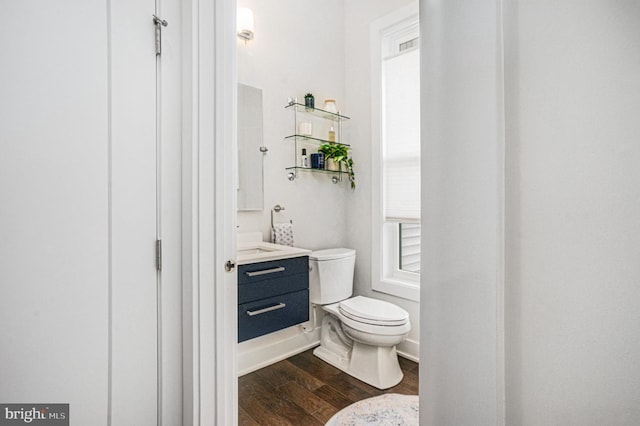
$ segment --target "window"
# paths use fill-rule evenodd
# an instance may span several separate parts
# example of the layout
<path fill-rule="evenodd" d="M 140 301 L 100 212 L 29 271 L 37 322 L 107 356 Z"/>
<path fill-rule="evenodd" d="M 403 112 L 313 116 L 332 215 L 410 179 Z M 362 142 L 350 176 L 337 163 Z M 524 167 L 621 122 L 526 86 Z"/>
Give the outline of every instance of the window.
<path fill-rule="evenodd" d="M 399 226 L 399 269 L 403 271 L 415 273 L 420 273 L 420 224 L 416 224 L 400 223 Z"/>
<path fill-rule="evenodd" d="M 373 257 L 373 289 L 419 301 L 420 259 L 420 111 L 419 32 L 418 9 L 416 4 L 402 9 L 372 24 L 372 93 L 374 117 L 372 121 L 373 149 Z"/>

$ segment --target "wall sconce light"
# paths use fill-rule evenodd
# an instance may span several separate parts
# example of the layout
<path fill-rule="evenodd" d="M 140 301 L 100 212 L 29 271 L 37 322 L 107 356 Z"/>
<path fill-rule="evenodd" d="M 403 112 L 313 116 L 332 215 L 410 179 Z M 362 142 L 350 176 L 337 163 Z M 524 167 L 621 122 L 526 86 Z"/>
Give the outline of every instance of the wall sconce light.
<path fill-rule="evenodd" d="M 253 39 L 254 35 L 254 19 L 252 10 L 246 7 L 242 7 L 237 10 L 237 33 L 238 37 L 242 39 L 246 42 Z"/>

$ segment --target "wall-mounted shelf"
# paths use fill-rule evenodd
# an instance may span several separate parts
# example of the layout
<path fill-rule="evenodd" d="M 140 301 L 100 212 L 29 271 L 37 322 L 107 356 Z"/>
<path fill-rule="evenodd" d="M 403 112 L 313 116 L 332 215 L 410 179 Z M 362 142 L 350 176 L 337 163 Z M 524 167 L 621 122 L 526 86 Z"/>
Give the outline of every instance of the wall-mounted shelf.
<path fill-rule="evenodd" d="M 317 169 L 297 166 L 295 167 L 287 167 L 286 170 L 296 170 L 310 172 L 315 172 L 331 174 L 349 174 L 345 171 L 332 170 L 324 169 Z"/>
<path fill-rule="evenodd" d="M 298 177 L 299 172 L 307 172 L 324 174 L 330 176 L 333 183 L 337 183 L 343 180 L 343 174 L 348 176 L 348 172 L 342 171 L 302 167 L 300 160 L 301 147 L 318 146 L 325 144 L 335 144 L 349 147 L 350 145 L 342 142 L 342 122 L 351 118 L 340 113 L 335 113 L 321 109 L 309 107 L 291 100 L 284 108 L 293 112 L 293 125 L 294 133 L 285 137 L 285 141 L 293 142 L 294 148 L 294 157 L 293 166 L 286 168 L 289 180 L 293 180 Z M 309 117 L 323 121 L 329 121 L 335 133 L 335 140 L 331 140 L 316 136 L 319 133 L 308 135 L 302 135 L 298 133 L 298 124 L 306 115 L 305 122 Z M 313 126 L 315 132 L 319 132 L 318 128 L 323 126 Z M 310 158 L 311 151 L 307 154 Z"/>
<path fill-rule="evenodd" d="M 348 175 L 348 173 L 344 171 L 340 171 L 324 169 L 319 169 L 296 166 L 297 167 L 287 167 L 286 169 L 289 173 L 289 180 L 294 180 L 297 176 L 298 172 L 305 172 L 326 174 L 331 176 L 332 181 L 334 184 L 342 181 L 343 175 Z"/>
<path fill-rule="evenodd" d="M 330 120 L 334 121 L 349 120 L 350 118 L 346 116 L 339 113 L 335 113 L 327 111 L 317 108 L 312 108 L 296 102 L 291 102 L 284 108 L 288 109 L 292 109 L 298 112 L 306 113 L 310 114 Z"/>
<path fill-rule="evenodd" d="M 337 142 L 304 135 L 293 134 L 295 135 L 286 136 L 285 139 L 286 140 L 294 139 L 299 140 L 304 142 L 313 143 L 320 145 L 326 143 L 332 143 L 349 147 L 351 145 Z"/>

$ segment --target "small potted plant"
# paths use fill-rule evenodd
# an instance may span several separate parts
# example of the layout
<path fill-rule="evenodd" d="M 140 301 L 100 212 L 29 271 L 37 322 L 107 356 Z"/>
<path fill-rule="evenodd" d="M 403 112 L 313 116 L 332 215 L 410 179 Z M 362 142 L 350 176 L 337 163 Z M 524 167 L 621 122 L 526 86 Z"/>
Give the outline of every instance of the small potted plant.
<path fill-rule="evenodd" d="M 355 176 L 353 168 L 353 160 L 348 153 L 349 147 L 345 145 L 332 143 L 326 143 L 319 146 L 318 151 L 324 154 L 326 167 L 328 170 L 341 171 L 343 168 L 348 174 L 350 184 L 352 189 L 355 189 Z"/>
<path fill-rule="evenodd" d="M 310 108 L 314 108 L 314 98 L 313 94 L 309 93 L 308 93 L 304 96 L 305 102 L 305 107 Z"/>

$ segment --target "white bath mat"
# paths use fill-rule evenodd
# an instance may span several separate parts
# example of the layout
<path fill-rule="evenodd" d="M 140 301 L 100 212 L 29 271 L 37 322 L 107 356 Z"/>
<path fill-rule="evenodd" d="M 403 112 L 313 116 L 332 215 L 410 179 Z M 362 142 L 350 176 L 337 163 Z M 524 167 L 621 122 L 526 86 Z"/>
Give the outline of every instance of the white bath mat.
<path fill-rule="evenodd" d="M 419 425 L 419 401 L 417 395 L 386 394 L 359 401 L 343 409 L 334 415 L 326 424 L 326 426 L 363 426 L 367 425 L 386 426 L 415 426 Z"/>

